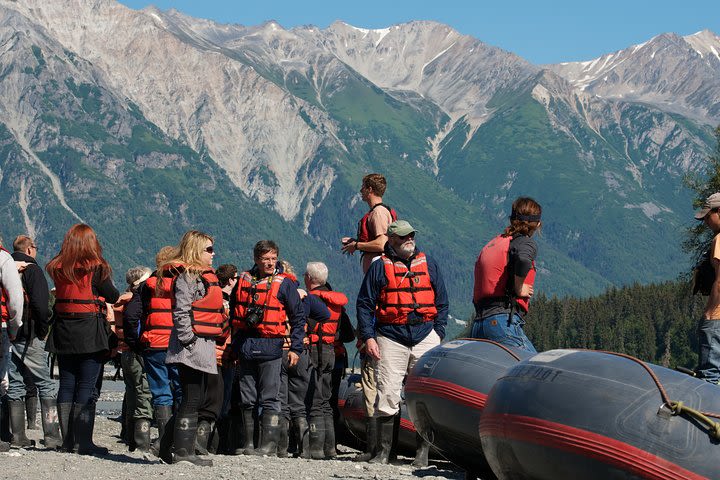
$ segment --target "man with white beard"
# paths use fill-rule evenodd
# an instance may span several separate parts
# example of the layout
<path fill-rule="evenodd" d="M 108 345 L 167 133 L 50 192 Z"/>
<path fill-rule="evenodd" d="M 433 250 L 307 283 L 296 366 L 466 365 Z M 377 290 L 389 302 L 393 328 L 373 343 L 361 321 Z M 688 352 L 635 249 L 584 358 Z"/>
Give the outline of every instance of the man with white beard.
<path fill-rule="evenodd" d="M 357 300 L 357 312 L 359 336 L 366 344 L 366 353 L 377 360 L 377 395 L 374 412 L 378 422 L 378 454 L 369 462 L 376 463 L 388 463 L 393 439 L 393 428 L 395 417 L 398 413 L 404 376 L 423 354 L 440 343 L 445 334 L 449 305 L 445 285 L 437 263 L 415 248 L 415 230 L 407 221 L 401 220 L 390 224 L 387 231 L 388 241 L 381 259 L 372 263 L 364 278 Z M 413 466 L 426 466 L 429 446 L 423 441 L 417 451 Z"/>

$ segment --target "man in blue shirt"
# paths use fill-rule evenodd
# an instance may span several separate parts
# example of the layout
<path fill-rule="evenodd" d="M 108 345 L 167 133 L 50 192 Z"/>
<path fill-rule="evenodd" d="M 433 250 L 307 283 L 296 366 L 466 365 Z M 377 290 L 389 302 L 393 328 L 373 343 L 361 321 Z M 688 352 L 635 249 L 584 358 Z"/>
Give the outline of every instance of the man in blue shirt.
<path fill-rule="evenodd" d="M 357 300 L 357 312 L 359 336 L 366 344 L 366 353 L 377 361 L 377 395 L 374 413 L 378 423 L 378 453 L 370 462 L 377 463 L 388 463 L 392 444 L 394 417 L 398 414 L 403 380 L 406 373 L 425 352 L 438 345 L 445 335 L 449 304 L 443 278 L 436 262 L 415 247 L 415 229 L 406 221 L 401 220 L 392 223 L 388 228 L 388 239 L 383 256 L 371 265 L 363 281 Z M 414 466 L 426 466 L 428 445 L 423 442 L 417 453 Z"/>

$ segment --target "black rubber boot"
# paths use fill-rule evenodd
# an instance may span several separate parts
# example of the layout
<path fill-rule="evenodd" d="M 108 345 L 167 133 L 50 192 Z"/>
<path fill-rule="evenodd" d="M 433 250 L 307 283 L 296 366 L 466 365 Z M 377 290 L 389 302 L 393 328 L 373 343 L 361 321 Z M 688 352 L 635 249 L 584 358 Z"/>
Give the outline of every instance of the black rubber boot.
<path fill-rule="evenodd" d="M 25 406 L 27 421 L 27 430 L 38 430 L 37 419 L 38 401 L 38 397 L 25 397 Z"/>
<path fill-rule="evenodd" d="M 276 455 L 277 451 L 277 445 L 280 432 L 280 415 L 277 413 L 264 413 L 262 416 L 262 428 L 261 443 L 260 447 L 252 451 L 253 455 L 261 456 L 266 455 Z"/>
<path fill-rule="evenodd" d="M 158 432 L 158 438 L 152 443 L 151 452 L 157 456 L 159 456 L 161 440 L 165 431 L 166 426 L 172 415 L 172 406 L 154 406 L 154 416 Z"/>
<path fill-rule="evenodd" d="M 197 429 L 195 445 L 195 453 L 198 455 L 209 455 L 208 449 L 207 449 L 211 431 L 212 431 L 212 424 L 205 420 L 200 420 L 197 425 Z"/>
<path fill-rule="evenodd" d="M 284 417 L 281 417 L 280 422 L 280 426 L 278 443 L 277 448 L 277 456 L 280 458 L 288 458 L 289 436 L 289 425 L 290 423 L 288 419 Z"/>
<path fill-rule="evenodd" d="M 308 422 L 305 417 L 299 417 L 295 418 L 292 418 L 292 427 L 294 432 L 294 436 L 297 443 L 297 452 L 296 456 L 307 459 L 311 458 L 309 443 L 309 431 Z"/>
<path fill-rule="evenodd" d="M 139 451 L 144 452 L 148 452 L 150 448 L 150 429 L 151 423 L 149 419 L 137 419 L 134 423 L 134 440 L 135 448 Z"/>
<path fill-rule="evenodd" d="M 324 450 L 325 434 L 325 417 L 311 417 L 309 420 L 309 442 L 311 459 L 320 460 L 325 458 Z"/>
<path fill-rule="evenodd" d="M 159 439 L 157 452 L 157 456 L 167 464 L 172 464 L 173 462 L 172 453 L 174 441 L 174 433 L 176 418 L 174 414 L 166 423 L 162 435 Z"/>
<path fill-rule="evenodd" d="M 135 435 L 135 428 L 136 422 L 132 415 L 126 415 L 124 422 L 125 427 L 124 430 L 124 435 L 122 439 L 128 446 L 128 451 L 132 452 L 136 450 Z"/>
<path fill-rule="evenodd" d="M 4 442 L 10 442 L 12 438 L 12 434 L 10 430 L 10 417 L 8 403 L 8 399 L 7 395 L 3 395 L 0 399 L 0 440 Z"/>
<path fill-rule="evenodd" d="M 383 417 L 378 417 L 377 421 L 378 437 L 377 443 L 378 445 L 378 453 L 368 462 L 373 463 L 388 464 L 393 441 L 395 416 L 387 416 Z"/>
<path fill-rule="evenodd" d="M 255 449 L 255 440 L 256 422 L 253 409 L 247 409 L 242 411 L 242 430 L 244 433 L 242 438 L 242 442 L 238 448 L 236 448 L 235 453 L 237 455 L 245 454 L 246 455 L 251 455 Z"/>
<path fill-rule="evenodd" d="M 230 450 L 231 440 L 231 429 L 232 423 L 230 415 L 219 418 L 215 425 L 214 431 L 212 433 L 208 448 L 209 452 L 215 454 L 228 454 L 232 451 Z"/>
<path fill-rule="evenodd" d="M 411 465 L 417 468 L 423 468 L 428 466 L 429 456 L 430 444 L 421 437 L 416 434 L 416 440 L 417 448 L 416 452 L 415 457 Z"/>
<path fill-rule="evenodd" d="M 178 417 L 175 419 L 174 432 L 174 453 L 172 459 L 172 463 L 188 462 L 198 466 L 213 466 L 212 460 L 198 457 L 195 453 L 195 445 L 198 426 L 198 418 L 196 414 L 183 417 Z"/>
<path fill-rule="evenodd" d="M 94 429 L 96 408 L 96 404 L 94 403 L 84 405 L 75 403 L 73 405 L 73 412 L 74 420 L 73 429 L 75 440 L 77 443 L 77 453 L 81 455 L 99 455 L 103 456 L 109 453 L 107 448 L 94 444 L 92 438 Z"/>
<path fill-rule="evenodd" d="M 371 417 L 366 419 L 366 433 L 365 440 L 366 444 L 365 451 L 356 455 L 352 460 L 355 462 L 366 462 L 371 460 L 377 453 L 378 422 L 376 417 Z"/>
<path fill-rule="evenodd" d="M 323 450 L 324 450 L 324 457 L 327 459 L 335 459 L 337 456 L 336 444 L 335 435 L 335 429 L 334 418 L 332 414 L 324 417 L 325 419 L 325 434 Z"/>
<path fill-rule="evenodd" d="M 242 447 L 244 439 L 243 424 L 242 416 L 235 413 L 230 413 L 227 418 L 228 424 L 228 436 L 227 453 L 230 455 L 238 455 L 242 454 Z"/>
<path fill-rule="evenodd" d="M 75 411 L 72 403 L 58 403 L 57 405 L 58 417 L 63 441 L 60 450 L 68 453 L 72 453 L 74 449 L 74 436 L 73 431 Z"/>
<path fill-rule="evenodd" d="M 11 446 L 15 447 L 24 448 L 34 445 L 34 442 L 27 438 L 25 431 L 26 424 L 25 415 L 25 403 L 21 400 L 9 400 L 8 403 L 11 429 L 12 435 Z"/>
<path fill-rule="evenodd" d="M 56 400 L 52 398 L 40 398 L 42 426 L 44 437 L 44 446 L 49 449 L 59 449 L 62 445 L 62 438 L 60 432 L 58 410 L 56 404 Z"/>

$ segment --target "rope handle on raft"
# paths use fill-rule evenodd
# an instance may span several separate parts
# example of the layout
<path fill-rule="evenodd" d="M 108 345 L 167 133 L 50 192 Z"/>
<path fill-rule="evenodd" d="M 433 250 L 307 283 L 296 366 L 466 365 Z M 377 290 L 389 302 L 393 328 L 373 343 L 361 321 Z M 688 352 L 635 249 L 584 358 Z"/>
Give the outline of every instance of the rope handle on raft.
<path fill-rule="evenodd" d="M 455 340 L 475 341 L 480 342 L 489 343 L 499 347 L 504 350 L 512 357 L 519 362 L 521 361 L 520 357 L 511 350 L 506 346 L 491 340 L 486 339 L 468 338 L 459 338 Z"/>
<path fill-rule="evenodd" d="M 599 352 L 617 356 L 628 359 L 642 366 L 654 381 L 660 393 L 665 406 L 669 408 L 673 415 L 679 416 L 683 414 L 696 420 L 708 428 L 708 433 L 714 440 L 720 440 L 720 422 L 713 421 L 710 417 L 720 419 L 720 414 L 716 413 L 704 412 L 685 406 L 682 401 L 671 401 L 664 387 L 655 374 L 646 363 L 636 358 L 629 355 L 616 352 L 606 351 Z"/>
<path fill-rule="evenodd" d="M 707 414 L 691 408 L 684 405 L 682 401 L 678 401 L 676 402 L 672 402 L 668 405 L 674 415 L 680 415 L 684 414 L 694 419 L 708 428 L 708 433 L 714 440 L 720 440 L 720 422 L 713 421 Z"/>

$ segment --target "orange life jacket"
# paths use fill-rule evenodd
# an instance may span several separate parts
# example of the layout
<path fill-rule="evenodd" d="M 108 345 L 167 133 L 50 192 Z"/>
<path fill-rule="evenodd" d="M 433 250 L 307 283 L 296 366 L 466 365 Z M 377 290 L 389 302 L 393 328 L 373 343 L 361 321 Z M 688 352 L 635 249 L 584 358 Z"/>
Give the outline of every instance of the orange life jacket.
<path fill-rule="evenodd" d="M 520 307 L 524 312 L 528 312 L 529 298 L 516 298 L 514 294 L 514 278 L 510 280 L 511 275 L 508 268 L 510 244 L 513 237 L 498 235 L 484 246 L 477 259 L 474 270 L 474 286 L 473 301 L 476 305 L 480 300 L 494 298 L 506 301 L 509 306 L 511 298 L 515 298 L 516 305 Z M 525 279 L 524 284 L 533 285 L 536 274 L 534 261 L 532 267 Z"/>
<path fill-rule="evenodd" d="M 285 325 L 287 315 L 284 306 L 277 297 L 282 282 L 287 277 L 285 273 L 280 273 L 266 277 L 255 282 L 250 272 L 243 272 L 238 279 L 235 302 L 232 320 L 234 328 L 250 333 L 255 333 L 258 337 L 277 338 L 284 337 L 286 332 Z M 262 308 L 262 319 L 254 329 L 244 321 L 249 307 L 254 307 Z"/>
<path fill-rule="evenodd" d="M 374 211 L 375 208 L 380 207 L 387 209 L 390 213 L 392 221 L 393 222 L 397 220 L 398 216 L 394 209 L 382 203 L 378 203 L 369 210 L 361 219 L 358 225 L 357 240 L 361 242 L 367 242 L 373 240 L 373 238 L 370 238 L 369 231 L 368 222 L 370 214 Z"/>
<path fill-rule="evenodd" d="M 318 296 L 326 305 L 330 312 L 330 319 L 322 324 L 318 322 L 312 332 L 308 334 L 310 344 L 317 344 L 321 336 L 322 342 L 326 344 L 334 344 L 336 335 L 343 308 L 348 302 L 347 298 L 343 293 L 329 290 L 313 290 L 308 293 Z"/>
<path fill-rule="evenodd" d="M 401 261 L 393 261 L 384 254 L 380 258 L 384 265 L 387 285 L 381 289 L 376 310 L 376 317 L 379 323 L 403 325 L 408 323 L 408 313 L 414 312 L 425 322 L 434 321 L 437 315 L 437 309 L 435 305 L 435 294 L 431 284 L 425 253 L 418 253 L 411 261 L 410 269 Z"/>
<path fill-rule="evenodd" d="M 89 270 L 82 275 L 75 284 L 60 278 L 55 283 L 56 295 L 54 310 L 61 317 L 78 317 L 98 315 L 106 318 L 107 306 L 104 298 L 93 293 L 92 281 L 95 270 Z"/>
<path fill-rule="evenodd" d="M 9 312 L 7 303 L 8 301 L 8 294 L 4 288 L 0 288 L 0 318 L 4 326 L 9 319 Z"/>
<path fill-rule="evenodd" d="M 154 272 L 146 281 L 145 288 L 150 289 L 150 298 L 148 304 L 145 308 L 140 342 L 147 348 L 153 350 L 167 350 L 170 334 L 173 327 L 173 294 L 175 278 L 184 270 L 181 264 L 169 266 L 163 270 L 160 277 L 158 272 Z M 159 291 L 157 287 L 159 278 L 162 279 Z"/>
<path fill-rule="evenodd" d="M 121 353 L 130 350 L 124 340 L 124 319 L 123 315 L 125 306 L 130 300 L 130 298 L 121 298 L 117 303 L 113 305 L 111 311 L 112 313 L 108 312 L 108 320 L 112 329 L 118 338 L 118 343 L 117 352 Z M 113 357 L 115 352 L 111 352 L 111 357 Z"/>
<path fill-rule="evenodd" d="M 219 285 L 219 281 L 213 269 L 209 269 L 202 272 L 201 277 L 206 290 L 205 295 L 201 298 L 191 303 L 191 323 L 193 331 L 198 337 L 213 338 L 225 338 L 229 332 L 229 325 L 226 317 L 224 313 L 222 290 Z"/>

